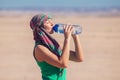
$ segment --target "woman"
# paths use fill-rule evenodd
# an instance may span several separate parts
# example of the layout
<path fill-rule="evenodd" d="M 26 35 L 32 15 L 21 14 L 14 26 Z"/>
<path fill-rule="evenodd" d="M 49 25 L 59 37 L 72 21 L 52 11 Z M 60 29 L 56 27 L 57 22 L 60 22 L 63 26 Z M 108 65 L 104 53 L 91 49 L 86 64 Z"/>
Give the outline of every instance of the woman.
<path fill-rule="evenodd" d="M 83 61 L 83 54 L 80 43 L 78 36 L 79 35 L 72 35 L 72 37 L 74 41 L 75 47 L 75 51 L 71 51 L 70 48 L 70 43 L 71 35 L 72 29 L 73 31 L 72 25 L 68 25 L 64 26 L 64 43 L 62 50 L 61 48 L 57 42 L 54 38 L 52 38 L 50 34 L 53 34 L 54 32 L 52 28 L 53 28 L 54 24 L 51 17 L 47 15 L 43 14 L 39 14 L 41 15 L 36 15 L 32 18 L 30 22 L 30 26 L 33 31 L 34 38 L 35 42 L 34 52 L 33 53 L 37 63 L 41 70 L 42 76 L 42 80 L 66 80 L 66 69 L 68 66 L 68 61 L 71 60 L 76 62 L 80 62 Z"/>

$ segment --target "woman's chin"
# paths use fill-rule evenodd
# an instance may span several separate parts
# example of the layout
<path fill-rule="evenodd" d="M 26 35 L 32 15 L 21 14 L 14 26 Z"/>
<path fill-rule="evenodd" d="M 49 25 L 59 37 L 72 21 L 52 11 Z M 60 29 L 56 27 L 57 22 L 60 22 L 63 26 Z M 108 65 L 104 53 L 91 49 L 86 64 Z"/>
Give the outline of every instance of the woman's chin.
<path fill-rule="evenodd" d="M 52 30 L 48 33 L 53 34 L 55 32 Z"/>

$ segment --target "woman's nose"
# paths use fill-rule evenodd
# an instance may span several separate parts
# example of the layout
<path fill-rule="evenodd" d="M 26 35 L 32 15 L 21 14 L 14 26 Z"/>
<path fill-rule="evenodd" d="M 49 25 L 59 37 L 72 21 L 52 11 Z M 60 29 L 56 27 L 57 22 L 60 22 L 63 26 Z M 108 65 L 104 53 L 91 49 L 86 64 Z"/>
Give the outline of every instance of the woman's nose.
<path fill-rule="evenodd" d="M 55 23 L 51 22 L 51 26 L 55 25 L 53 24 Z"/>

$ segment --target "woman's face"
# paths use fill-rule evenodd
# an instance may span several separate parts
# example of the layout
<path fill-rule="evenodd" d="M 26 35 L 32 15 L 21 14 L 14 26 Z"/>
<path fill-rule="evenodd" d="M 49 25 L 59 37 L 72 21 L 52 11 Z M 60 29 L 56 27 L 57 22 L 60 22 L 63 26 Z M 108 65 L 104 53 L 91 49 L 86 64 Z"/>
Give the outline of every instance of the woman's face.
<path fill-rule="evenodd" d="M 44 22 L 44 26 L 45 30 L 52 34 L 54 32 L 53 29 L 54 24 L 52 20 L 53 19 L 49 19 Z"/>

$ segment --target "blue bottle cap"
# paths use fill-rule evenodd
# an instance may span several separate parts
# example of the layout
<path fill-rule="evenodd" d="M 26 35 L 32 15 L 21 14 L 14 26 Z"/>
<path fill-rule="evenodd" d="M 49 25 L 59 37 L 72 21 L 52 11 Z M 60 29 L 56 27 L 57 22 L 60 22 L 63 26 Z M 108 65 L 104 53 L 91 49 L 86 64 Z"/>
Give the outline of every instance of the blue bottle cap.
<path fill-rule="evenodd" d="M 53 28 L 54 31 L 57 32 L 58 32 L 58 29 L 59 25 L 57 24 L 55 24 Z"/>

